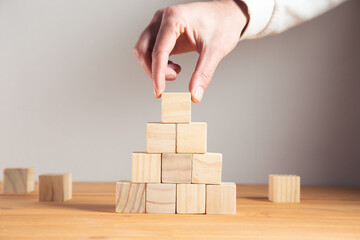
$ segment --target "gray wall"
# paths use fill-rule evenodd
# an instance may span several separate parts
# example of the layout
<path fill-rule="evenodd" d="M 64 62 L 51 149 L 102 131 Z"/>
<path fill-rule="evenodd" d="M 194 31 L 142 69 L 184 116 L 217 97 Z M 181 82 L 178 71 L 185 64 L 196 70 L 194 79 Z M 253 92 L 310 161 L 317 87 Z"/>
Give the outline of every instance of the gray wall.
<path fill-rule="evenodd" d="M 176 1 L 97 1 L 93 0 L 61 1 L 10 1 L 0 1 L 0 168 L 16 166 L 34 166 L 37 173 L 58 172 L 72 172 L 75 181 L 111 181 L 130 178 L 131 164 L 131 152 L 145 150 L 145 122 L 160 120 L 160 101 L 154 98 L 151 81 L 143 71 L 132 53 L 132 48 L 140 33 L 156 10 L 171 4 Z M 301 175 L 303 184 L 338 185 L 360 185 L 360 28 L 359 1 L 351 1 L 314 20 L 282 34 L 258 40 L 244 41 L 221 63 L 201 104 L 193 106 L 193 121 L 208 121 L 208 151 L 223 152 L 223 180 L 241 183 L 266 183 L 268 173 L 293 173 Z M 167 91 L 187 91 L 188 82 L 198 54 L 187 54 L 172 58 L 182 65 L 183 70 L 177 82 L 167 84 Z"/>

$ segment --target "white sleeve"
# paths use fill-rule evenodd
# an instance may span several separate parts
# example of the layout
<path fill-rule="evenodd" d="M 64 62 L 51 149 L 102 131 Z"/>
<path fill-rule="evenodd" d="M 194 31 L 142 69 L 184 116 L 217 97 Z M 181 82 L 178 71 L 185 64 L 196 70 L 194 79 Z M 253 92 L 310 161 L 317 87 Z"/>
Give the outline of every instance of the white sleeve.
<path fill-rule="evenodd" d="M 273 34 L 279 33 L 306 21 L 316 17 L 337 6 L 347 0 L 241 0 L 247 5 L 249 17 L 249 21 L 246 29 L 243 33 L 240 39 L 251 39 L 258 38 Z"/>

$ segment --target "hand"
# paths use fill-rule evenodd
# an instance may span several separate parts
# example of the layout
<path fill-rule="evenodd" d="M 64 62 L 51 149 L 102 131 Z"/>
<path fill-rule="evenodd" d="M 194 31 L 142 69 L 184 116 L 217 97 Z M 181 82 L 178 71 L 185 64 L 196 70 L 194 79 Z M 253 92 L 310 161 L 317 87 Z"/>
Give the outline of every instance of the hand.
<path fill-rule="evenodd" d="M 199 52 L 199 57 L 195 69 L 190 80 L 189 89 L 191 93 L 193 102 L 197 103 L 201 101 L 204 92 L 211 80 L 216 68 L 219 63 L 236 45 L 242 32 L 248 21 L 248 17 L 243 3 L 235 0 L 219 0 L 221 1 L 203 2 L 198 2 L 172 6 L 158 11 L 154 15 L 150 23 L 143 32 L 140 37 L 134 48 L 134 53 L 140 63 L 148 75 L 152 78 L 155 96 L 159 98 L 165 89 L 165 80 L 171 81 L 176 79 L 181 69 L 179 65 L 169 61 L 169 55 L 178 54 L 194 51 Z"/>

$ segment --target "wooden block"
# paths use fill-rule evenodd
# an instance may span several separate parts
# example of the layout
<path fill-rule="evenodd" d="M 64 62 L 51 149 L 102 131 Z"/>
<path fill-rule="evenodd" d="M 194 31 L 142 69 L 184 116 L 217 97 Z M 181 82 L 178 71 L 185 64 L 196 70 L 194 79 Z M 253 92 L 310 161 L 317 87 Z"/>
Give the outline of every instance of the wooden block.
<path fill-rule="evenodd" d="M 206 185 L 206 214 L 236 214 L 236 184 L 234 183 L 222 183 L 219 185 Z"/>
<path fill-rule="evenodd" d="M 191 121 L 191 94 L 187 92 L 188 93 L 163 93 L 162 95 L 161 112 L 162 122 L 165 123 L 190 123 Z"/>
<path fill-rule="evenodd" d="M 116 212 L 121 213 L 145 213 L 145 188 L 146 184 L 144 183 L 133 183 L 129 181 L 120 181 L 116 183 Z"/>
<path fill-rule="evenodd" d="M 147 123 L 146 128 L 146 152 L 151 153 L 175 153 L 176 149 L 176 125 L 174 124 L 152 123 Z"/>
<path fill-rule="evenodd" d="M 206 153 L 207 149 L 207 124 L 202 122 L 196 122 L 198 123 L 181 124 L 177 124 L 177 153 Z"/>
<path fill-rule="evenodd" d="M 3 192 L 6 193 L 26 193 L 34 191 L 34 169 L 32 168 L 5 168 L 3 172 Z"/>
<path fill-rule="evenodd" d="M 39 200 L 42 201 L 53 201 L 60 202 L 70 200 L 72 197 L 72 175 L 71 173 L 67 173 L 65 174 L 47 174 L 39 175 Z"/>
<path fill-rule="evenodd" d="M 181 154 L 169 153 L 165 153 L 163 154 L 162 155 L 162 182 L 165 183 L 191 183 L 192 160 L 192 154 Z"/>
<path fill-rule="evenodd" d="M 146 184 L 146 213 L 175 213 L 176 205 L 176 184 L 162 184 L 164 183 L 157 184 L 153 184 L 149 183 L 151 184 Z"/>
<path fill-rule="evenodd" d="M 299 176 L 291 175 L 269 175 L 269 187 L 268 185 L 269 193 L 269 200 L 273 202 L 300 202 L 300 178 Z"/>
<path fill-rule="evenodd" d="M 132 182 L 139 183 L 160 183 L 161 179 L 161 154 L 155 154 L 143 153 L 137 152 L 139 153 L 132 153 L 132 173 L 131 178 Z"/>
<path fill-rule="evenodd" d="M 205 213 L 205 184 L 177 184 L 177 213 L 196 214 Z"/>
<path fill-rule="evenodd" d="M 192 183 L 217 184 L 221 184 L 222 160 L 222 154 L 220 153 L 206 153 L 204 154 L 193 154 L 192 177 Z"/>

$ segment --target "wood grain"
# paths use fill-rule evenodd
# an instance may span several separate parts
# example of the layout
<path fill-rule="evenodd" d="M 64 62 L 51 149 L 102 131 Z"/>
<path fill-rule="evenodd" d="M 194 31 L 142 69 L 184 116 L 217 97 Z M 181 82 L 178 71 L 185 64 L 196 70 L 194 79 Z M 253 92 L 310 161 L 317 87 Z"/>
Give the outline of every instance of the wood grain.
<path fill-rule="evenodd" d="M 176 206 L 176 184 L 166 184 L 162 183 L 158 184 L 154 184 L 148 183 L 150 184 L 146 184 L 146 213 L 171 213 L 175 214 Z"/>
<path fill-rule="evenodd" d="M 295 204 L 281 203 L 275 204 L 267 200 L 268 192 L 268 185 L 237 185 L 237 215 L 198 215 L 176 214 L 121 214 L 115 213 L 115 183 L 106 183 L 96 182 L 92 183 L 80 182 L 73 182 L 74 188 L 72 200 L 63 203 L 51 202 L 39 202 L 37 197 L 38 191 L 20 195 L 6 194 L 0 194 L 0 239 L 18 240 L 23 239 L 49 240 L 64 239 L 103 239 L 162 240 L 175 239 L 189 240 L 193 239 L 212 240 L 234 239 L 285 240 L 299 239 L 304 240 L 321 240 L 360 239 L 360 187 L 327 187 L 301 186 L 301 204 Z M 0 183 L 0 193 L 3 187 Z"/>
<path fill-rule="evenodd" d="M 39 201 L 50 201 L 61 202 L 69 200 L 72 198 L 72 175 L 71 173 L 68 173 L 64 174 L 45 174 L 39 175 Z"/>
<path fill-rule="evenodd" d="M 192 160 L 192 154 L 174 154 L 168 153 L 170 154 L 162 154 L 162 182 L 165 183 L 191 183 Z"/>
<path fill-rule="evenodd" d="M 132 169 L 131 178 L 132 182 L 137 183 L 160 183 L 161 179 L 161 154 L 155 154 L 141 153 L 137 152 L 139 153 L 132 153 Z"/>
<path fill-rule="evenodd" d="M 4 193 L 26 193 L 34 191 L 34 168 L 5 168 L 3 171 L 4 180 L 3 183 L 3 189 Z"/>
<path fill-rule="evenodd" d="M 222 164 L 222 154 L 220 153 L 206 153 L 204 154 L 193 154 L 192 177 L 192 183 L 217 184 L 220 184 L 221 180 Z"/>
<path fill-rule="evenodd" d="M 205 184 L 177 184 L 177 199 L 176 203 L 177 207 L 177 213 L 182 214 L 180 213 L 193 214 L 198 214 L 205 213 Z"/>
<path fill-rule="evenodd" d="M 129 181 L 118 181 L 116 184 L 116 192 L 115 211 L 118 213 L 145 213 L 145 183 L 132 183 Z"/>
<path fill-rule="evenodd" d="M 225 182 L 218 185 L 206 185 L 206 214 L 236 214 L 236 184 L 234 183 L 229 183 Z"/>
<path fill-rule="evenodd" d="M 203 122 L 193 122 L 188 124 L 177 124 L 176 145 L 176 149 L 177 153 L 206 153 L 207 149 L 207 123 Z"/>
<path fill-rule="evenodd" d="M 269 188 L 268 192 L 269 200 L 275 202 L 300 202 L 300 178 L 299 176 L 291 175 L 269 175 Z"/>
<path fill-rule="evenodd" d="M 187 123 L 191 122 L 191 94 L 188 92 L 184 93 L 162 93 L 161 102 L 161 118 L 163 123 Z"/>
<path fill-rule="evenodd" d="M 146 126 L 146 152 L 149 153 L 175 153 L 176 151 L 176 125 L 174 124 L 152 123 L 147 123 Z"/>

